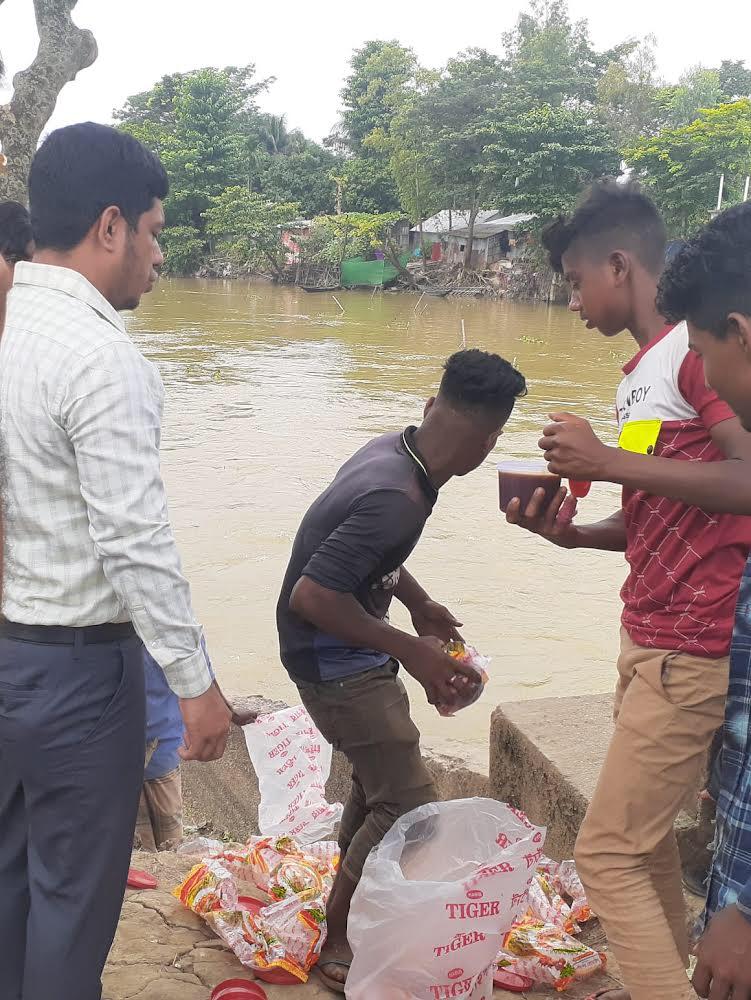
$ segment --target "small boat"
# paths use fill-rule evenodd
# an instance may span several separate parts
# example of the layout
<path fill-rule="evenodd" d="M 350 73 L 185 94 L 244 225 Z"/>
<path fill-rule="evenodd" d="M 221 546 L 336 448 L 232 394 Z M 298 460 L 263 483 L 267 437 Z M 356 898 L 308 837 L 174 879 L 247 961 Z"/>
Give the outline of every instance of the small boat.
<path fill-rule="evenodd" d="M 332 292 L 340 289 L 342 285 L 336 284 L 323 286 L 301 285 L 297 286 L 303 289 L 303 291 L 311 293 L 318 292 Z"/>

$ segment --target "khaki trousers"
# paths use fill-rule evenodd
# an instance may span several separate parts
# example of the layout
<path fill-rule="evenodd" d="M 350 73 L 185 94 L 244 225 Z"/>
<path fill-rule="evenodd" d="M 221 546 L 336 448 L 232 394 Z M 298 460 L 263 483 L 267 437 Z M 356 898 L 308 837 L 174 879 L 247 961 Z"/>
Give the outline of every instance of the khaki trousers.
<path fill-rule="evenodd" d="M 324 738 L 347 757 L 352 767 L 352 784 L 340 825 L 339 840 L 342 869 L 352 882 L 358 882 L 369 853 L 383 838 L 399 817 L 424 804 L 436 801 L 438 797 L 434 783 L 420 752 L 420 734 L 411 717 L 407 691 L 397 675 L 398 664 L 393 661 L 385 665 L 339 681 L 297 685 L 304 705 Z"/>
<path fill-rule="evenodd" d="M 688 795 L 696 787 L 714 733 L 723 720 L 729 673 L 729 658 L 712 660 L 675 652 L 638 647 L 622 629 L 615 708 L 616 727 L 597 786 L 576 845 L 576 862 L 590 901 L 602 923 L 632 1000 L 691 1000 L 696 997 L 686 975 L 689 953 L 679 852 L 674 831 L 675 820 Z"/>

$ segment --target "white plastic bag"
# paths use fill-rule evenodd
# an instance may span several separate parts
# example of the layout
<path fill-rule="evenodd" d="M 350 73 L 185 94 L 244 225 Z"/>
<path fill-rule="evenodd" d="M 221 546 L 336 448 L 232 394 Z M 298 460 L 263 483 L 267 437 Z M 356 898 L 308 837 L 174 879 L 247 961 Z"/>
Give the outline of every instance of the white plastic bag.
<path fill-rule="evenodd" d="M 296 706 L 263 716 L 243 728 L 251 761 L 258 777 L 261 798 L 259 808 L 259 830 L 263 836 L 291 836 L 303 845 L 330 838 L 341 817 L 343 807 L 340 803 L 328 804 L 325 798 L 325 785 L 331 769 L 332 748 L 323 738 L 303 706 Z"/>
<path fill-rule="evenodd" d="M 527 908 L 527 889 L 542 854 L 545 831 L 533 826 L 523 814 L 496 800 L 477 798 L 424 805 L 398 820 L 380 844 L 371 851 L 351 907 L 347 934 L 355 955 L 345 989 L 348 1000 L 436 1000 L 459 997 L 469 1000 L 492 1000 L 494 963 L 504 935 Z"/>

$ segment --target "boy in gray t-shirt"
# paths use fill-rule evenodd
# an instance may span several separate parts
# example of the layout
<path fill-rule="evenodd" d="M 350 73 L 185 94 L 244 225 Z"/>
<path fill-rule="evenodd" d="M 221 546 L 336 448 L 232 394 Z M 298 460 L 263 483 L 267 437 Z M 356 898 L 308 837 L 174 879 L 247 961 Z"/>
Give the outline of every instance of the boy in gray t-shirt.
<path fill-rule="evenodd" d="M 463 666 L 443 652 L 443 643 L 458 636 L 459 622 L 442 606 L 434 602 L 403 565 L 416 545 L 441 489 L 452 477 L 466 475 L 483 463 L 494 447 L 518 397 L 527 390 L 523 376 L 499 356 L 467 349 L 448 359 L 438 394 L 427 402 L 422 425 L 374 439 L 350 459 L 304 517 L 296 537 L 277 608 L 281 658 L 311 716 L 326 740 L 347 756 L 353 768 L 352 787 L 340 827 L 341 868 L 327 906 L 328 938 L 316 970 L 328 987 L 342 993 L 351 958 L 346 932 L 350 903 L 367 855 L 401 815 L 436 798 L 435 787 L 420 754 L 420 734 L 411 718 L 406 690 L 398 676 L 399 663 L 422 684 L 432 705 L 457 705 L 463 688 L 478 681 L 472 667 Z M 389 625 L 388 610 L 394 596 L 409 609 L 417 637 Z"/>

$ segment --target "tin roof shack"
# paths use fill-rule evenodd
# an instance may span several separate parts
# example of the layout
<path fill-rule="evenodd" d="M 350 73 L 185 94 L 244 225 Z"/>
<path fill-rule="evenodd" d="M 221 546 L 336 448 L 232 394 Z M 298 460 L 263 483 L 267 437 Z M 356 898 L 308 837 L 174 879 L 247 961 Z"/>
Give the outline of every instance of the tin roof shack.
<path fill-rule="evenodd" d="M 281 240 L 287 250 L 286 259 L 287 264 L 293 264 L 298 262 L 300 258 L 300 242 L 306 238 L 310 233 L 312 225 L 312 220 L 297 219 L 279 227 L 281 234 Z"/>
<path fill-rule="evenodd" d="M 522 213 L 494 219 L 493 221 L 476 223 L 474 229 L 470 267 L 475 270 L 487 270 L 500 261 L 512 258 L 519 238 L 527 228 L 527 224 L 534 219 L 534 215 Z M 469 227 L 453 228 L 449 233 L 446 260 L 450 265 L 463 264 L 469 233 Z"/>
<path fill-rule="evenodd" d="M 441 261 L 444 257 L 448 242 L 449 233 L 454 229 L 468 226 L 471 213 L 467 210 L 444 210 L 422 221 L 422 231 L 423 251 L 434 261 Z M 499 217 L 500 213 L 496 210 L 482 210 L 477 214 L 476 224 L 490 222 Z M 416 250 L 420 245 L 420 224 L 416 224 L 410 231 L 410 248 Z"/>

